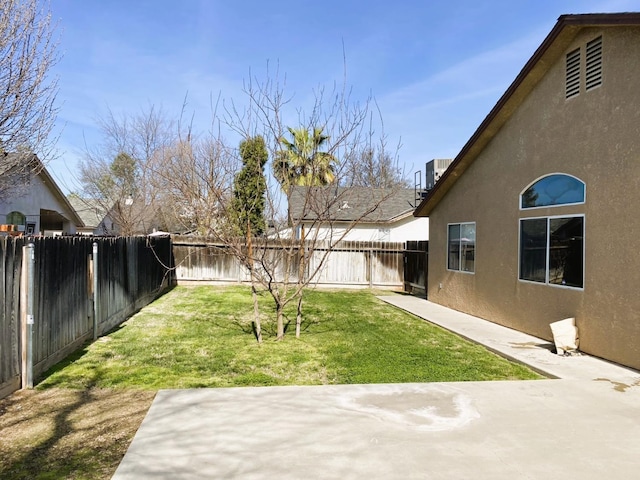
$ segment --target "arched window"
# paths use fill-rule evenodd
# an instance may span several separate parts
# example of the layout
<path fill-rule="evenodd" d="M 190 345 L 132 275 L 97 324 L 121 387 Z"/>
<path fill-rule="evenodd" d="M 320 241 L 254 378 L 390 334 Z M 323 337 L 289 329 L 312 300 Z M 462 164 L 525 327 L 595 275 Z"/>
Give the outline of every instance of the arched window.
<path fill-rule="evenodd" d="M 16 211 L 13 211 L 6 216 L 6 223 L 10 225 L 20 225 L 24 226 L 26 222 L 26 216 L 20 212 Z"/>
<path fill-rule="evenodd" d="M 584 288 L 584 256 L 585 214 L 577 210 L 575 213 L 552 216 L 528 216 L 520 219 L 519 280 L 573 288 Z M 542 207 L 550 207 L 564 205 L 579 205 L 585 203 L 585 183 L 575 177 L 557 173 L 542 177 L 525 189 L 520 196 L 520 210 Z"/>
<path fill-rule="evenodd" d="M 580 204 L 585 202 L 585 184 L 577 178 L 569 175 L 556 173 L 542 177 L 536 181 L 523 191 L 520 197 L 520 208 L 523 209 L 561 205 Z"/>

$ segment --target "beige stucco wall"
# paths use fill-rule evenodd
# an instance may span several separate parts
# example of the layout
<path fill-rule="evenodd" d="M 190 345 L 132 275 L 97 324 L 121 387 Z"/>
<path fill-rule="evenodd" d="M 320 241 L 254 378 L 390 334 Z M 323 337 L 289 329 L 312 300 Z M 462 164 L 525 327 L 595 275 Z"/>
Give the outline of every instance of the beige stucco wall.
<path fill-rule="evenodd" d="M 548 323 L 575 315 L 580 334 L 581 350 L 640 370 L 640 144 L 640 28 L 586 29 L 580 33 L 488 145 L 431 213 L 428 298 L 432 301 L 551 340 Z M 519 218 L 565 214 L 585 214 L 585 289 L 573 289 L 518 281 Z M 573 175 L 586 182 L 586 204 L 519 211 L 519 194 L 532 182 L 542 176 L 559 172 Z M 599 36 L 603 35 L 603 86 L 568 100 L 564 98 L 564 54 Z M 446 271 L 447 223 L 476 221 L 476 255 L 475 274 Z"/>

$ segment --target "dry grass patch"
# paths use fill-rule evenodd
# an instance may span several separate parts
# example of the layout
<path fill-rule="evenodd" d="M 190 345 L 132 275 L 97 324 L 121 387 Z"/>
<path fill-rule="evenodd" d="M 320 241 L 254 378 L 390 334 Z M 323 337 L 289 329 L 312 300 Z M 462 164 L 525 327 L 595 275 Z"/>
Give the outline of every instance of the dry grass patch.
<path fill-rule="evenodd" d="M 78 390 L 52 388 L 47 390 L 32 390 L 20 391 L 0 401 L 0 479 L 109 479 L 115 471 L 155 396 L 155 392 L 135 390 L 122 390 L 100 389 Z"/>

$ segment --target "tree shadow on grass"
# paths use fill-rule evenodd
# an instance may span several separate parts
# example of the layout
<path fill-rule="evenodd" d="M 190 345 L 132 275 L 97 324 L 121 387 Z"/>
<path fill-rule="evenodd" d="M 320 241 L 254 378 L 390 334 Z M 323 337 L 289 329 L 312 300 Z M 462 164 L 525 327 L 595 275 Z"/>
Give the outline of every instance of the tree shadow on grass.
<path fill-rule="evenodd" d="M 46 383 L 47 379 L 55 374 L 59 373 L 69 366 L 75 363 L 89 353 L 89 347 L 96 342 L 104 341 L 109 335 L 125 328 L 127 326 L 122 324 L 115 327 L 96 340 L 90 340 L 83 344 L 81 348 L 73 352 L 41 374 L 36 380 L 39 382 L 45 382 L 45 384 L 40 386 L 36 386 L 36 388 L 48 388 L 55 385 L 50 385 Z M 103 377 L 99 377 L 100 373 L 96 371 L 93 378 L 94 382 L 102 378 Z"/>
<path fill-rule="evenodd" d="M 0 429 L 3 440 L 0 444 L 0 478 L 7 479 L 111 478 L 149 407 L 155 395 L 154 391 L 101 389 L 97 387 L 106 374 L 99 363 L 94 363 L 81 375 L 65 373 L 65 369 L 85 356 L 91 343 L 87 343 L 83 347 L 52 367 L 40 377 L 44 380 L 32 390 L 22 390 L 0 401 Z M 76 384 L 81 377 L 81 388 L 59 388 Z M 47 382 L 55 373 L 55 382 Z"/>
<path fill-rule="evenodd" d="M 151 403 L 155 392 L 98 389 L 91 386 L 84 390 L 61 389 L 27 390 L 20 391 L 0 401 L 0 429 L 3 433 L 0 445 L 0 479 L 111 478 Z"/>

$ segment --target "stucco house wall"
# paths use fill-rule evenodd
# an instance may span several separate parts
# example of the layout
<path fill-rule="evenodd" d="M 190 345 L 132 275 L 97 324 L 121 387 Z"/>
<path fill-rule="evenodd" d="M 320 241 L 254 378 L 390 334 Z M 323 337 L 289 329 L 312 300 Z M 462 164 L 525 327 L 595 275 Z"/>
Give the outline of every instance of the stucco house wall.
<path fill-rule="evenodd" d="M 512 109 L 508 103 L 499 114 L 507 120 L 479 150 L 474 160 L 429 212 L 431 224 L 428 297 L 431 301 L 551 340 L 550 322 L 574 316 L 580 333 L 580 350 L 635 368 L 640 368 L 640 216 L 637 212 L 640 193 L 640 26 L 596 26 L 568 30 L 552 45 L 538 62 L 546 62 L 528 74 L 541 77 L 531 91 L 513 92 L 518 104 Z M 521 218 L 584 214 L 584 289 L 519 281 L 519 223 Z M 586 184 L 585 204 L 520 210 L 519 195 L 536 179 L 552 173 L 562 173 L 577 177 Z M 587 93 L 583 88 L 577 97 L 565 99 L 565 54 L 602 35 L 603 84 Z M 447 270 L 447 224 L 476 221 L 475 273 Z"/>

